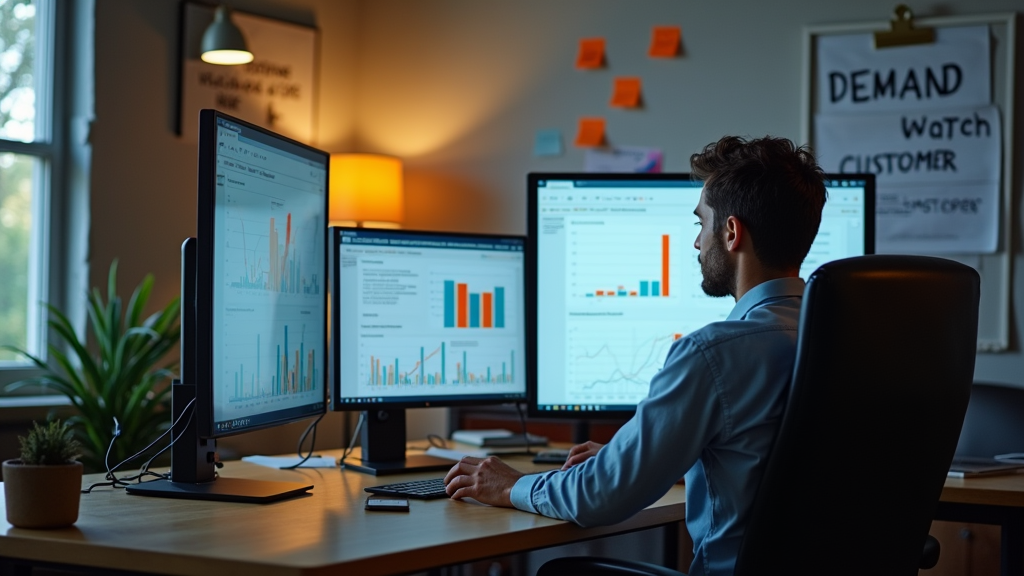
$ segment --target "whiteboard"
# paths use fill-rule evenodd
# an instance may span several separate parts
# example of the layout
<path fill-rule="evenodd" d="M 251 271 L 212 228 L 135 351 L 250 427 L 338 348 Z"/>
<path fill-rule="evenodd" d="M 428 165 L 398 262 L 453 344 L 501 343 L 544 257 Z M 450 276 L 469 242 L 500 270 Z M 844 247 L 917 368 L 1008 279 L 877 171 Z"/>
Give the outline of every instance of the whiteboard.
<path fill-rule="evenodd" d="M 978 352 L 1000 352 L 1008 349 L 1011 317 L 1012 277 L 1012 230 L 1013 184 L 1016 180 L 1013 158 L 1013 147 L 1016 27 L 1016 13 L 915 19 L 915 27 L 947 27 L 985 25 L 989 27 L 992 45 L 992 102 L 998 106 L 1002 114 L 1002 169 L 1000 186 L 1001 204 L 999 243 L 996 253 L 969 255 L 959 254 L 942 256 L 974 267 L 981 276 L 981 298 L 979 314 Z M 815 41 L 819 36 L 835 34 L 869 33 L 890 29 L 890 23 L 885 21 L 849 24 L 804 26 L 802 74 L 802 104 L 801 129 L 802 141 L 811 143 L 813 148 L 814 120 L 818 108 L 815 69 Z"/>

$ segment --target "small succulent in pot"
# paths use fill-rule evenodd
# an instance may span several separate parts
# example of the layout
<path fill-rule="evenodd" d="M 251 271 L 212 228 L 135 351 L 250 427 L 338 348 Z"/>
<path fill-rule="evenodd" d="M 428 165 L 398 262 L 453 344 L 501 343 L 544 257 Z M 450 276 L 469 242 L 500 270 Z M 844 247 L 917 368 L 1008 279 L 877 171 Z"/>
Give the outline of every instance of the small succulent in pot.
<path fill-rule="evenodd" d="M 33 422 L 33 427 L 25 437 L 18 436 L 21 448 L 21 460 L 24 464 L 33 465 L 61 465 L 74 463 L 81 454 L 81 445 L 74 437 L 73 431 L 67 423 L 63 423 L 59 420 L 49 422 L 46 426 L 42 426 L 37 422 Z"/>
<path fill-rule="evenodd" d="M 21 444 L 21 459 L 4 461 L 2 465 L 7 519 L 14 526 L 25 528 L 57 528 L 71 525 L 77 521 L 80 501 L 83 466 L 77 460 L 82 448 L 68 424 L 57 420 L 44 425 L 34 422 L 33 427 L 25 437 L 18 437 Z"/>

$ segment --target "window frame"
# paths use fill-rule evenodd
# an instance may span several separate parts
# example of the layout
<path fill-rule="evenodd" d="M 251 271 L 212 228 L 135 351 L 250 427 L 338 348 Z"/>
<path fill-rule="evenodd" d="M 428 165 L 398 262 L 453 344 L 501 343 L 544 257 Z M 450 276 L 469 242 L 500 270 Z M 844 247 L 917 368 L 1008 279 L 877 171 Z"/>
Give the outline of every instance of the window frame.
<path fill-rule="evenodd" d="M 69 264 L 65 247 L 68 216 L 65 210 L 68 192 L 67 163 L 67 132 L 70 97 L 67 88 L 71 42 L 69 38 L 69 3 L 58 0 L 33 0 L 36 6 L 35 125 L 35 140 L 29 143 L 0 138 L 0 151 L 39 158 L 33 171 L 32 227 L 30 244 L 27 348 L 49 362 L 47 312 L 44 303 L 50 303 L 65 311 L 68 304 L 64 282 Z M 43 372 L 26 360 L 0 362 L 0 397 L 56 393 L 40 386 L 26 386 L 14 392 L 5 390 L 9 384 L 39 375 Z"/>

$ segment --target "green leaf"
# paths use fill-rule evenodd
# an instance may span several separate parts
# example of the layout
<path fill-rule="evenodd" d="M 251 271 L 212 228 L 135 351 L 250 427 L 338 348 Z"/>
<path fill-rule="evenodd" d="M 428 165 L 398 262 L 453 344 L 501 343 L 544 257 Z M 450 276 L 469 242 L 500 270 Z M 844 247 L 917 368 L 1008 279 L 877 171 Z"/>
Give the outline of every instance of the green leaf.
<path fill-rule="evenodd" d="M 69 319 L 55 307 L 47 306 L 52 337 L 48 350 L 48 362 L 13 347 L 2 347 L 27 357 L 43 374 L 7 386 L 10 390 L 32 383 L 47 387 L 68 397 L 78 413 L 66 421 L 82 445 L 82 460 L 90 471 L 104 470 L 104 457 L 109 447 L 111 464 L 115 464 L 139 451 L 159 437 L 170 425 L 170 380 L 176 373 L 177 359 L 167 359 L 178 344 L 180 333 L 180 300 L 176 297 L 159 310 L 142 320 L 146 306 L 154 290 L 153 276 L 148 274 L 134 290 L 126 308 L 117 292 L 115 259 L 108 274 L 106 296 L 95 287 L 86 295 L 87 333 L 92 339 L 79 337 Z M 112 445 L 114 417 L 121 422 L 122 433 Z"/>

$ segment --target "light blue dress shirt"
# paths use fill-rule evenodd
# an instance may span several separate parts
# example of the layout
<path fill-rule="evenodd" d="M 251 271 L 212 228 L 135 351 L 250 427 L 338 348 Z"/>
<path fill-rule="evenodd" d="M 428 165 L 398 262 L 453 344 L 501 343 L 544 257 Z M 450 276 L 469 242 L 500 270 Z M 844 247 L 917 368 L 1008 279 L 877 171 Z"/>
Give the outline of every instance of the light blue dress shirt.
<path fill-rule="evenodd" d="M 652 379 L 648 397 L 638 405 L 636 413 L 596 456 L 568 470 L 523 476 L 514 486 L 510 497 L 515 508 L 575 522 L 582 526 L 611 524 L 624 520 L 662 497 L 674 483 L 685 476 L 687 528 L 694 542 L 695 557 L 689 575 L 731 575 L 748 514 L 781 418 L 794 364 L 798 323 L 804 283 L 799 277 L 767 281 L 745 293 L 726 320 L 706 326 L 675 341 L 662 368 Z"/>

